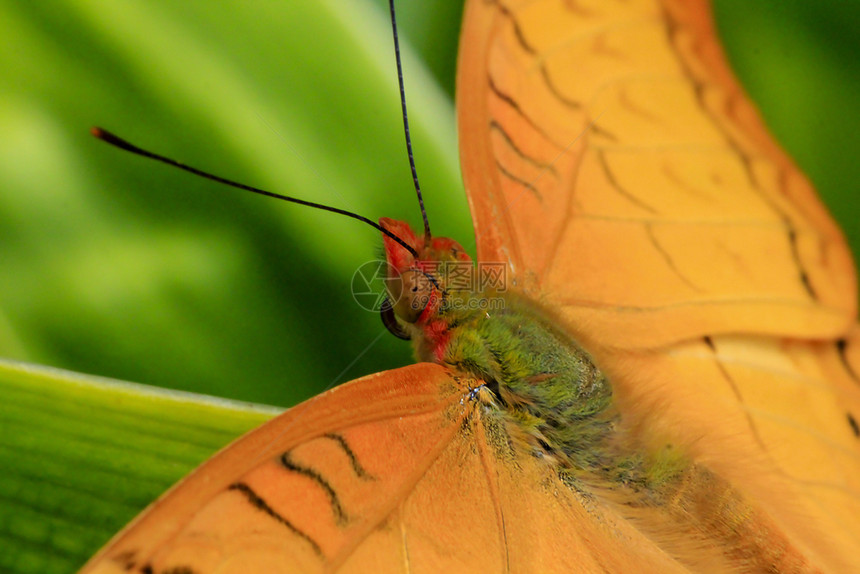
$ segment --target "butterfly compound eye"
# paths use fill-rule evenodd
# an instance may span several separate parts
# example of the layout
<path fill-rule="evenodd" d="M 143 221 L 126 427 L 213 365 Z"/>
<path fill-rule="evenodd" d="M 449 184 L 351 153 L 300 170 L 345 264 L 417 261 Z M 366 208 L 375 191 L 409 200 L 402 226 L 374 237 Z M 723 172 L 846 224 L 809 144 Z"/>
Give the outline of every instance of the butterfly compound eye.
<path fill-rule="evenodd" d="M 402 273 L 388 279 L 386 285 L 395 315 L 400 319 L 409 323 L 415 323 L 429 303 L 435 286 L 424 273 L 418 270 L 408 269 Z"/>

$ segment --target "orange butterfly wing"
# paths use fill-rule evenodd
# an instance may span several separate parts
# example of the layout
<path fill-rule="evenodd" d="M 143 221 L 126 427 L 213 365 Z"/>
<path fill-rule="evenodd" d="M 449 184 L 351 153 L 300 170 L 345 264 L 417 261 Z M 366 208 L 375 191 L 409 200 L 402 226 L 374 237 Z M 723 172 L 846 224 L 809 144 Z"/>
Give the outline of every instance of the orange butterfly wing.
<path fill-rule="evenodd" d="M 695 0 L 639 0 L 630 2 L 498 1 L 468 3 L 458 70 L 458 102 L 462 164 L 478 240 L 478 260 L 509 262 L 513 281 L 552 307 L 580 341 L 619 347 L 653 347 L 706 333 L 754 332 L 799 337 L 832 337 L 843 334 L 856 315 L 856 285 L 852 262 L 840 233 L 802 174 L 772 140 L 728 68 L 714 34 L 707 3 Z"/>
<path fill-rule="evenodd" d="M 455 379 L 441 366 L 424 363 L 361 378 L 307 401 L 245 436 L 208 461 L 161 498 L 85 567 L 83 573 L 156 572 L 345 572 L 468 572 L 491 571 L 578 572 L 631 571 L 641 567 L 662 572 L 684 571 L 633 529 L 608 511 L 578 499 L 545 465 L 509 449 L 504 432 L 483 414 L 484 408 L 467 382 Z"/>
<path fill-rule="evenodd" d="M 856 282 L 852 260 L 840 233 L 803 175 L 772 140 L 726 64 L 715 36 L 707 2 L 690 0 L 614 2 L 499 1 L 468 3 L 459 62 L 458 101 L 462 163 L 478 239 L 479 260 L 508 262 L 511 281 L 556 311 L 559 322 L 592 353 L 598 365 L 609 375 L 626 418 L 636 421 L 642 433 L 682 444 L 770 513 L 803 552 L 839 569 L 856 570 L 860 533 L 860 336 L 856 325 Z"/>
<path fill-rule="evenodd" d="M 841 237 L 803 179 L 771 141 L 726 70 L 701 7 L 694 3 L 644 6 L 638 15 L 600 20 L 609 3 L 474 1 L 468 4 L 461 59 L 459 96 L 463 158 L 483 261 L 505 261 L 517 286 L 555 307 L 564 326 L 590 349 L 615 384 L 621 409 L 647 434 L 676 439 L 766 509 L 802 552 L 823 563 L 843 567 L 857 535 L 857 442 L 845 413 L 857 412 L 858 337 L 849 328 L 854 311 L 853 274 Z M 85 572 L 410 571 L 677 572 L 685 570 L 608 507 L 567 487 L 549 467 L 510 448 L 487 406 L 491 397 L 438 366 L 421 364 L 356 380 L 303 404 L 234 443 L 169 492 L 90 563 Z"/>

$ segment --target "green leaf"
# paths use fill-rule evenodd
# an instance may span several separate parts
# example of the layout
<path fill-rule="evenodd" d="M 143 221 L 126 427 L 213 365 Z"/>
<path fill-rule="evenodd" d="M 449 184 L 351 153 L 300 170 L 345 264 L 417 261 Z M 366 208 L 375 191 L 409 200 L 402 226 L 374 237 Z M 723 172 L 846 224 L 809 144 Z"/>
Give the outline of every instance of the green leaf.
<path fill-rule="evenodd" d="M 4 470 L 0 483 L 0 572 L 70 572 L 81 566 L 87 558 L 156 497 L 234 438 L 273 417 L 278 409 L 127 383 L 9 361 L 0 361 L 0 465 Z"/>

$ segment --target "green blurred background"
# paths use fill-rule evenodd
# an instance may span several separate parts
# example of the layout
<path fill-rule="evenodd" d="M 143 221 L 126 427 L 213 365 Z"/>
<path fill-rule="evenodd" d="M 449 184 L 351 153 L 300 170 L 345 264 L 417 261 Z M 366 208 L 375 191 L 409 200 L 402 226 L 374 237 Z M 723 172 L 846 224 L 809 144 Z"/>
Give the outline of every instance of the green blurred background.
<path fill-rule="evenodd" d="M 418 220 L 403 141 L 385 0 L 223 0 L 217 3 L 128 0 L 0 1 L 0 356 L 134 381 L 283 406 L 291 405 L 336 383 L 410 362 L 410 346 L 387 335 L 376 316 L 356 306 L 349 291 L 353 271 L 379 253 L 378 234 L 356 222 L 223 188 L 105 146 L 88 135 L 89 126 L 99 124 L 149 148 L 237 180 L 378 217 Z M 208 415 L 200 418 L 133 396 L 123 398 L 45 376 L 17 375 L 3 388 L 0 415 L 0 549 L 0 570 L 61 573 L 77 566 L 161 490 L 261 416 Z M 794 0 L 719 0 L 715 6 L 732 61 L 780 140 L 817 185 L 858 252 L 860 211 L 855 182 L 860 178 L 860 111 L 856 94 L 860 93 L 860 2 Z M 452 96 L 461 3 L 457 0 L 404 0 L 399 9 L 406 48 L 405 71 L 419 169 L 435 233 L 471 240 L 468 211 L 459 178 Z"/>
<path fill-rule="evenodd" d="M 384 334 L 379 318 L 354 305 L 349 289 L 353 270 L 378 254 L 378 234 L 356 222 L 223 188 L 108 147 L 87 135 L 90 125 L 99 124 L 143 146 L 243 182 L 356 211 L 369 217 L 417 218 L 403 146 L 392 51 L 384 0 L 167 2 L 128 0 L 25 2 L 3 0 L 0 4 L 0 355 L 139 382 L 287 406 L 336 383 L 410 362 L 409 345 Z M 858 250 L 860 211 L 855 191 L 860 172 L 859 110 L 860 2 L 719 0 L 717 10 L 732 60 L 779 138 L 814 181 Z M 471 246 L 468 212 L 459 178 L 452 96 L 461 2 L 449 0 L 402 1 L 401 22 L 407 48 L 405 70 L 418 164 L 435 233 L 463 238 Z"/>

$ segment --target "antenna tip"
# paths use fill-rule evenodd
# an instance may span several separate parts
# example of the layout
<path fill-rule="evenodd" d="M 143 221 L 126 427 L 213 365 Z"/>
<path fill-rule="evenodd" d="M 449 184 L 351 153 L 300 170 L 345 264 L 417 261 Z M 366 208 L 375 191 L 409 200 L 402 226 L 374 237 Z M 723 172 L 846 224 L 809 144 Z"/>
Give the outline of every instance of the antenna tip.
<path fill-rule="evenodd" d="M 122 149 L 136 153 L 140 153 L 141 150 L 132 144 L 107 130 L 94 125 L 90 130 L 91 135 L 107 143 Z"/>
<path fill-rule="evenodd" d="M 92 126 L 90 130 L 91 135 L 99 139 L 118 146 L 126 142 L 120 138 L 107 130 L 97 126 Z"/>

